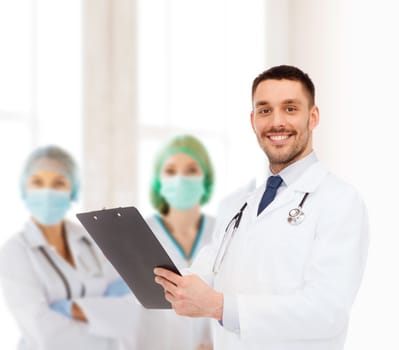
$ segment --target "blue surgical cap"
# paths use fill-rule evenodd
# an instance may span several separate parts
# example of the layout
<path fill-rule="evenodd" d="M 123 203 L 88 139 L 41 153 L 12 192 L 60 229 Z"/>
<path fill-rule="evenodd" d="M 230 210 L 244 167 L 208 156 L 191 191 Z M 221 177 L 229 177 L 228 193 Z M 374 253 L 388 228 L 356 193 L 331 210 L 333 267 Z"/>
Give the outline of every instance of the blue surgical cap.
<path fill-rule="evenodd" d="M 52 170 L 61 174 L 67 178 L 71 186 L 71 200 L 77 200 L 80 186 L 80 182 L 78 176 L 78 169 L 75 161 L 70 154 L 58 146 L 52 145 L 39 147 L 30 154 L 26 161 L 20 180 L 20 186 L 22 198 L 25 198 L 26 194 L 26 187 L 27 181 L 31 175 L 40 170 Z"/>

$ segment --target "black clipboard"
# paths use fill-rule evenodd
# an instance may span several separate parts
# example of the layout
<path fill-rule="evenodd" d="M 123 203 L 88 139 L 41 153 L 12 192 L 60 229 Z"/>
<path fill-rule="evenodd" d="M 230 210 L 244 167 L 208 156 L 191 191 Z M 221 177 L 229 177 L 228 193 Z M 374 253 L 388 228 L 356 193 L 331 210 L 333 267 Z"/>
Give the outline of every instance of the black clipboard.
<path fill-rule="evenodd" d="M 94 240 L 107 258 L 127 284 L 141 304 L 146 308 L 153 309 L 171 309 L 171 304 L 165 299 L 163 287 L 155 283 L 153 269 L 156 267 L 163 267 L 180 275 L 179 271 L 150 228 L 136 207 L 125 207 L 123 208 L 117 208 L 107 209 L 75 214 L 89 234 Z"/>

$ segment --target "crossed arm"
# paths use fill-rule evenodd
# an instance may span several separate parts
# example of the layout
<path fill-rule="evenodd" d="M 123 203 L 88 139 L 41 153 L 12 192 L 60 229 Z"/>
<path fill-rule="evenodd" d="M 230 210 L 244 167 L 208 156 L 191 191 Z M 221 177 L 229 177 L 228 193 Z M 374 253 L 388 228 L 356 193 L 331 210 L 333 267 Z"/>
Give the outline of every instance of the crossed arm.
<path fill-rule="evenodd" d="M 180 276 L 166 269 L 160 268 L 154 268 L 155 282 L 161 285 L 164 289 L 165 293 L 165 297 L 171 304 L 176 313 L 183 316 L 198 317 L 206 317 L 213 318 L 217 320 L 222 320 L 223 312 L 223 294 L 216 291 L 207 284 L 197 275 L 192 275 Z"/>

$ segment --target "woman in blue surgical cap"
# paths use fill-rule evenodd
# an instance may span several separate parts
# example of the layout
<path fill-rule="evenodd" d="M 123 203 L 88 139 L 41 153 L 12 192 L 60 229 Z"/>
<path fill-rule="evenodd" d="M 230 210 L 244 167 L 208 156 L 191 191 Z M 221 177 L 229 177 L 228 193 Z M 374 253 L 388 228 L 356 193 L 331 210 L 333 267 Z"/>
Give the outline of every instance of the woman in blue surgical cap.
<path fill-rule="evenodd" d="M 124 288 L 120 288 L 119 277 L 80 226 L 64 218 L 72 202 L 76 201 L 79 191 L 79 182 L 76 164 L 72 157 L 64 150 L 56 146 L 40 147 L 31 154 L 25 165 L 20 184 L 22 197 L 31 216 L 23 229 L 3 246 L 0 252 L 0 281 L 5 299 L 21 330 L 22 336 L 18 349 L 23 350 L 91 350 L 114 350 L 121 348 L 120 334 L 124 327 L 109 327 L 109 319 L 115 316 L 112 311 L 121 307 L 115 304 L 129 292 Z"/>
<path fill-rule="evenodd" d="M 151 191 L 151 202 L 158 212 L 147 219 L 147 222 L 180 271 L 189 267 L 199 250 L 210 241 L 214 225 L 214 218 L 202 212 L 202 206 L 210 200 L 214 181 L 213 168 L 207 151 L 201 142 L 196 138 L 190 135 L 182 135 L 169 140 L 159 153 L 155 163 Z M 175 314 L 173 310 L 150 310 L 141 308 L 137 311 L 138 315 L 137 325 L 132 333 L 132 349 L 162 349 L 185 350 L 212 349 L 208 319 L 197 319 L 182 317 Z"/>

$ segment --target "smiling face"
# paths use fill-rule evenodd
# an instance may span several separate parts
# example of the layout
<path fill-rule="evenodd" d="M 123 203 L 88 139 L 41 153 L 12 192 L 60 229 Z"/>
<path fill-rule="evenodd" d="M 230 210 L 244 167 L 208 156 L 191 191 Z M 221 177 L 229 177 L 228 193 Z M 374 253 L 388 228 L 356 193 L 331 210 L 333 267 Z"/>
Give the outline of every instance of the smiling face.
<path fill-rule="evenodd" d="M 310 105 L 310 100 L 301 83 L 297 81 L 284 79 L 280 80 L 269 79 L 259 83 L 253 95 L 253 109 L 251 113 L 251 123 L 259 144 L 269 159 L 270 167 L 273 173 L 277 173 L 289 165 L 308 155 L 312 150 L 312 130 L 317 126 L 319 119 L 319 113 L 318 108 L 314 105 Z"/>

